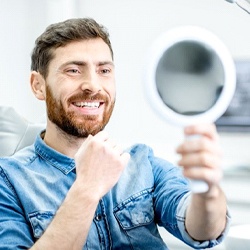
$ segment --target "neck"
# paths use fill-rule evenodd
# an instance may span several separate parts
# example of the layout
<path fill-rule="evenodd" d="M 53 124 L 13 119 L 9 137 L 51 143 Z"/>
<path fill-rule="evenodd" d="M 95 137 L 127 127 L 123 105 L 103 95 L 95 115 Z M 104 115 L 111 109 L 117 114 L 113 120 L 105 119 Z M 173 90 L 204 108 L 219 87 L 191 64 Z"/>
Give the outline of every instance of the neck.
<path fill-rule="evenodd" d="M 43 140 L 48 146 L 61 153 L 69 157 L 73 158 L 76 153 L 83 142 L 84 142 L 85 138 L 79 138 L 68 134 L 63 131 L 49 121 L 48 122 Z"/>

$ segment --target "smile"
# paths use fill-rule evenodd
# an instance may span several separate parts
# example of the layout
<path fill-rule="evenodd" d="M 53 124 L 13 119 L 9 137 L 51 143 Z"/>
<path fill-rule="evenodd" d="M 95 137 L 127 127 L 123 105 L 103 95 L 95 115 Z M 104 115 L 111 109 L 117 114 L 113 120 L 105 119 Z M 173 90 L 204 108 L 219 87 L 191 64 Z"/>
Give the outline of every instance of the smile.
<path fill-rule="evenodd" d="M 82 107 L 93 108 L 99 108 L 101 104 L 100 102 L 75 102 L 74 105 L 78 107 Z"/>

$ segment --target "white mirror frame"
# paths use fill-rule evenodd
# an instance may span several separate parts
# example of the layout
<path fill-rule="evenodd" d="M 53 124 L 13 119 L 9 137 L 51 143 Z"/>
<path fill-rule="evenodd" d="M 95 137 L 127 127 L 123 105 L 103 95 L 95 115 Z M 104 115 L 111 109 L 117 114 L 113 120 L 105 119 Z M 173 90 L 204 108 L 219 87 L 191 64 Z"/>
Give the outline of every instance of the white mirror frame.
<path fill-rule="evenodd" d="M 146 61 L 147 65 L 143 72 L 144 73 L 144 77 L 143 85 L 144 83 L 147 98 L 153 108 L 158 114 L 161 117 L 174 125 L 183 126 L 200 123 L 209 123 L 213 122 L 221 116 L 226 110 L 235 92 L 236 80 L 236 73 L 234 61 L 230 53 L 224 44 L 211 32 L 203 28 L 195 26 L 180 26 L 166 32 L 156 39 L 149 51 L 148 57 Z M 175 112 L 165 105 L 158 92 L 155 80 L 155 75 L 158 64 L 163 54 L 173 45 L 182 41 L 194 41 L 209 48 L 216 53 L 221 61 L 224 70 L 225 80 L 221 94 L 215 104 L 205 112 L 195 115 L 183 115 Z"/>

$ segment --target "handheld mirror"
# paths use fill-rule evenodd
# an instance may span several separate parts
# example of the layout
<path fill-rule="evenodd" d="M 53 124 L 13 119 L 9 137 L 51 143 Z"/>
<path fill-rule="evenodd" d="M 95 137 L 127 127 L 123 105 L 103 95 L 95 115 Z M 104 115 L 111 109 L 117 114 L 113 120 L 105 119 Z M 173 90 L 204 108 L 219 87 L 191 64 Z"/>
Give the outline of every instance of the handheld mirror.
<path fill-rule="evenodd" d="M 205 123 L 212 123 L 218 119 L 226 110 L 234 94 L 236 82 L 236 77 L 234 61 L 224 44 L 212 33 L 204 28 L 193 26 L 182 26 L 170 30 L 159 37 L 153 44 L 149 52 L 144 81 L 147 98 L 153 108 L 161 118 L 168 122 L 182 127 L 194 124 Z M 192 180 L 191 185 L 193 192 L 206 192 L 208 188 L 207 183 L 196 180 Z"/>

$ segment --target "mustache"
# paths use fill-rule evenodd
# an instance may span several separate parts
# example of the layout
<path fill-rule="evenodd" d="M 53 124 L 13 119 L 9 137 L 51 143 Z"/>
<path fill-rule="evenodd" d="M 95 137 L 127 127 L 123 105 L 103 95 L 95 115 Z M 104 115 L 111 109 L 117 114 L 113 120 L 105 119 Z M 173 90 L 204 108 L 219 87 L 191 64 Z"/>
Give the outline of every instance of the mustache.
<path fill-rule="evenodd" d="M 82 100 L 80 101 L 89 100 L 101 100 L 106 101 L 108 100 L 107 96 L 100 93 L 95 93 L 95 94 L 83 92 L 81 93 L 79 93 L 74 95 L 69 98 L 69 102 L 72 102 L 76 100 Z"/>

